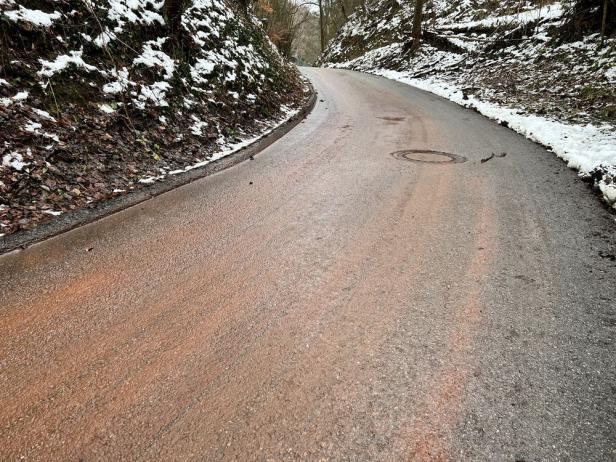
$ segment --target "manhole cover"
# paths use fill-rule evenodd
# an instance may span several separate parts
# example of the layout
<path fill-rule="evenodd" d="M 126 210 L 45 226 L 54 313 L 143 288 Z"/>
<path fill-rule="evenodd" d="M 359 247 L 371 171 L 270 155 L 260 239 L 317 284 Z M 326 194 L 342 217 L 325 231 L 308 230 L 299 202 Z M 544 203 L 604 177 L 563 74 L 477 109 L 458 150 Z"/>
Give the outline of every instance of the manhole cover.
<path fill-rule="evenodd" d="M 426 150 L 402 150 L 391 153 L 391 154 L 395 159 L 406 160 L 415 162 L 432 163 L 438 164 L 447 163 L 462 163 L 468 160 L 464 157 L 459 155 L 438 151 Z"/>

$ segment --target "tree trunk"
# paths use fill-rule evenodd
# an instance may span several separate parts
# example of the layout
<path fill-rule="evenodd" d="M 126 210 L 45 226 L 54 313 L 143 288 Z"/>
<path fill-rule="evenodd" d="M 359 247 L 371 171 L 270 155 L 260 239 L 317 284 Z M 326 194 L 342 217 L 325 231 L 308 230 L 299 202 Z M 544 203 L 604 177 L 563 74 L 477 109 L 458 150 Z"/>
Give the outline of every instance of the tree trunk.
<path fill-rule="evenodd" d="M 340 5 L 341 11 L 346 22 L 347 19 L 348 21 L 348 16 L 345 5 L 344 0 L 338 0 L 338 1 Z"/>
<path fill-rule="evenodd" d="M 599 48 L 603 48 L 607 22 L 608 0 L 604 0 L 603 11 L 601 29 L 601 34 L 600 39 Z"/>
<path fill-rule="evenodd" d="M 173 36 L 177 37 L 181 26 L 181 17 L 184 11 L 186 4 L 186 0 L 165 0 L 164 3 L 163 9 L 167 23 L 169 27 L 170 31 Z"/>
<path fill-rule="evenodd" d="M 325 50 L 325 38 L 324 19 L 323 4 L 323 0 L 318 0 L 319 11 L 320 33 L 321 52 L 322 54 Z"/>
<path fill-rule="evenodd" d="M 250 12 L 251 0 L 238 0 L 239 5 L 240 5 L 243 12 L 247 14 Z"/>
<path fill-rule="evenodd" d="M 421 41 L 422 29 L 422 19 L 424 0 L 416 0 L 415 5 L 414 18 L 413 22 L 412 37 L 413 42 L 410 51 L 412 55 L 417 52 L 420 46 Z"/>

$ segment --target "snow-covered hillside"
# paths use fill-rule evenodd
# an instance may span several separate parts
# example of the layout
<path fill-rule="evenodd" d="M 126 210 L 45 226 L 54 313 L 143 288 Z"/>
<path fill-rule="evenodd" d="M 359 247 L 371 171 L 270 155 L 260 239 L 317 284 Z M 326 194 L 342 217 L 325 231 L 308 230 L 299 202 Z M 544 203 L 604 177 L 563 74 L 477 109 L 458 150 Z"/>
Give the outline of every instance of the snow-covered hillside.
<path fill-rule="evenodd" d="M 357 12 L 343 28 L 321 58 L 321 65 L 359 70 L 386 76 L 438 94 L 465 106 L 472 107 L 532 139 L 549 147 L 585 177 L 593 180 L 609 203 L 616 207 L 616 42 L 612 25 L 603 47 L 599 49 L 600 35 L 592 30 L 569 31 L 572 4 L 565 2 L 505 1 L 501 2 L 461 0 L 452 2 L 441 0 L 427 2 L 428 9 L 424 17 L 424 42 L 420 51 L 413 56 L 409 53 L 411 40 L 409 31 L 413 17 L 412 2 L 393 0 L 375 0 Z"/>
<path fill-rule="evenodd" d="M 190 0 L 180 17 L 169 17 L 162 0 L 0 0 L 0 235 L 30 227 L 48 217 L 104 199 L 197 164 L 201 165 L 267 130 L 288 117 L 308 93 L 296 69 L 284 62 L 255 20 L 224 0 Z"/>

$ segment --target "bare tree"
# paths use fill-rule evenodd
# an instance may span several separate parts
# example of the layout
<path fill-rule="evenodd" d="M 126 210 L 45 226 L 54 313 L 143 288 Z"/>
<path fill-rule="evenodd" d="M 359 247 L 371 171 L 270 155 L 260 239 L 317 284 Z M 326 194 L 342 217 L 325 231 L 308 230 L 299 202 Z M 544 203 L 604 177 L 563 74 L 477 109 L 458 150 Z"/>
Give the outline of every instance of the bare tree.
<path fill-rule="evenodd" d="M 252 0 L 238 0 L 238 3 L 244 13 L 248 14 L 249 13 L 252 2 Z"/>
<path fill-rule="evenodd" d="M 302 23 L 309 22 L 309 27 L 315 27 L 315 22 L 310 21 L 310 7 L 318 8 L 316 26 L 320 50 L 324 52 L 328 42 L 349 19 L 351 15 L 357 7 L 365 8 L 365 0 L 256 0 L 255 7 L 265 23 L 268 34 L 284 55 L 293 48 L 291 45 Z M 235 0 L 241 2 L 251 0 Z"/>
<path fill-rule="evenodd" d="M 323 0 L 318 0 L 319 14 L 320 36 L 321 48 L 321 52 L 325 52 L 325 28 L 324 19 Z"/>
<path fill-rule="evenodd" d="M 421 42 L 422 30 L 422 18 L 423 12 L 424 0 L 416 0 L 415 3 L 414 19 L 413 21 L 412 38 L 413 42 L 409 53 L 414 54 L 419 50 Z"/>
<path fill-rule="evenodd" d="M 603 9 L 601 28 L 601 31 L 599 48 L 602 48 L 604 44 L 604 41 L 607 23 L 608 4 L 608 0 L 604 0 Z"/>
<path fill-rule="evenodd" d="M 255 12 L 262 21 L 267 34 L 270 39 L 276 46 L 283 56 L 288 58 L 292 58 L 293 52 L 296 48 L 295 44 L 300 30 L 306 23 L 310 23 L 314 27 L 314 22 L 310 20 L 317 17 L 311 11 L 308 5 L 318 6 L 315 0 L 314 4 L 312 1 L 299 2 L 295 0 L 259 0 L 254 3 Z"/>
<path fill-rule="evenodd" d="M 347 19 L 348 21 L 348 16 L 345 5 L 344 0 L 338 0 L 338 2 L 340 6 L 342 14 L 346 23 Z"/>
<path fill-rule="evenodd" d="M 186 0 L 164 0 L 163 10 L 170 30 L 172 35 L 177 36 L 180 29 L 181 23 L 181 17 L 183 13 L 186 6 Z"/>

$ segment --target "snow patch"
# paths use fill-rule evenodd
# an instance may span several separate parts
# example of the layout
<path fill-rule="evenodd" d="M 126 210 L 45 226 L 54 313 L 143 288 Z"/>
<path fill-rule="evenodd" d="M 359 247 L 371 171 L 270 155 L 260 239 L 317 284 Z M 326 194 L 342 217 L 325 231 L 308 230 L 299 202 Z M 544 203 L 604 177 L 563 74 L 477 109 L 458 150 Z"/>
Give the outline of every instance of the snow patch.
<path fill-rule="evenodd" d="M 119 70 L 113 69 L 110 74 L 117 79 L 112 82 L 105 84 L 102 89 L 104 93 L 112 94 L 116 94 L 121 92 L 127 89 L 135 83 L 128 79 L 129 74 L 128 69 L 125 67 Z"/>
<path fill-rule="evenodd" d="M 42 124 L 35 122 L 31 121 L 27 121 L 29 122 L 24 126 L 24 129 L 26 132 L 35 133 L 41 128 L 42 128 Z"/>
<path fill-rule="evenodd" d="M 38 115 L 40 117 L 44 119 L 50 120 L 50 121 L 54 122 L 57 120 L 46 111 L 36 108 L 32 108 L 32 111 Z"/>
<path fill-rule="evenodd" d="M 17 171 L 22 171 L 24 167 L 29 166 L 29 163 L 24 162 L 24 159 L 22 155 L 18 153 L 9 153 L 4 156 L 2 160 L 2 165 L 13 169 Z"/>
<path fill-rule="evenodd" d="M 27 99 L 29 95 L 29 92 L 27 91 L 23 91 L 19 92 L 14 96 L 11 98 L 15 101 L 23 101 Z"/>
<path fill-rule="evenodd" d="M 41 59 L 39 60 L 42 65 L 41 69 L 38 73 L 39 76 L 50 77 L 57 73 L 62 71 L 72 64 L 76 67 L 85 69 L 87 71 L 94 71 L 99 70 L 95 67 L 84 62 L 81 56 L 83 52 L 80 50 L 78 51 L 70 51 L 68 55 L 60 55 L 53 61 L 48 61 Z"/>
<path fill-rule="evenodd" d="M 32 10 L 19 5 L 19 10 L 5 11 L 3 14 L 13 21 L 24 21 L 40 27 L 50 27 L 53 23 L 53 22 L 61 17 L 61 13 L 56 11 L 52 13 L 47 13 L 40 10 Z"/>
<path fill-rule="evenodd" d="M 201 120 L 196 116 L 194 115 L 191 117 L 194 122 L 194 123 L 191 127 L 191 133 L 196 136 L 203 136 L 203 129 L 208 126 L 208 123 Z"/>
<path fill-rule="evenodd" d="M 145 102 L 151 102 L 160 107 L 166 107 L 170 104 L 165 100 L 167 91 L 172 87 L 169 83 L 162 81 L 160 82 L 156 82 L 147 86 L 141 86 L 141 91 L 138 98 L 138 101 L 135 101 L 136 106 L 142 109 L 145 108 Z"/>
<path fill-rule="evenodd" d="M 49 215 L 56 216 L 62 215 L 63 212 L 59 211 L 49 210 L 44 210 L 41 212 Z"/>
<path fill-rule="evenodd" d="M 483 27 L 493 27 L 505 25 L 523 25 L 542 20 L 549 20 L 558 19 L 562 17 L 564 10 L 560 2 L 555 4 L 531 10 L 509 15 L 487 18 L 482 20 L 451 24 L 443 24 L 438 26 L 438 29 L 457 30 L 473 29 Z"/>
<path fill-rule="evenodd" d="M 175 68 L 175 61 L 165 53 L 162 51 L 154 49 L 154 47 L 160 48 L 167 39 L 163 37 L 157 40 L 152 40 L 144 44 L 144 50 L 133 62 L 133 64 L 142 64 L 148 67 L 153 67 L 157 66 L 165 70 L 164 79 L 169 80 L 173 75 Z"/>
<path fill-rule="evenodd" d="M 103 112 L 109 114 L 116 112 L 110 105 L 106 104 L 101 104 L 100 106 L 99 104 L 99 109 Z"/>

